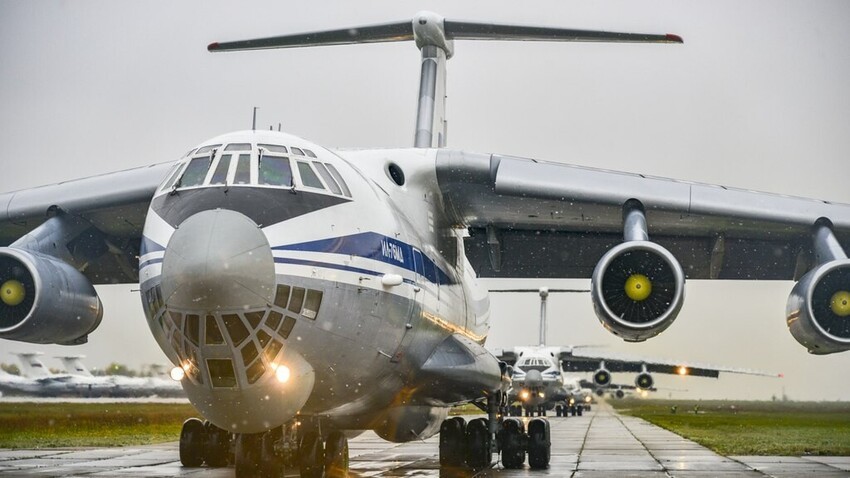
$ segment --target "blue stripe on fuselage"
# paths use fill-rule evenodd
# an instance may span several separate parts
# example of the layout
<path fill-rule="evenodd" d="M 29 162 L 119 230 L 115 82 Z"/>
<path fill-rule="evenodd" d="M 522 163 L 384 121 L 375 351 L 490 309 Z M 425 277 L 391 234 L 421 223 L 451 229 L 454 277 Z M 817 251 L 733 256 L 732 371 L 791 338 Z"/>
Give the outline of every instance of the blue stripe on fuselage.
<path fill-rule="evenodd" d="M 418 273 L 432 283 L 448 284 L 452 283 L 450 276 L 422 252 L 411 245 L 399 240 L 373 232 L 365 232 L 352 235 L 273 247 L 273 250 L 329 253 L 356 256 L 370 259 L 403 268 L 410 271 Z M 421 264 L 415 264 L 414 255 L 421 258 Z"/>

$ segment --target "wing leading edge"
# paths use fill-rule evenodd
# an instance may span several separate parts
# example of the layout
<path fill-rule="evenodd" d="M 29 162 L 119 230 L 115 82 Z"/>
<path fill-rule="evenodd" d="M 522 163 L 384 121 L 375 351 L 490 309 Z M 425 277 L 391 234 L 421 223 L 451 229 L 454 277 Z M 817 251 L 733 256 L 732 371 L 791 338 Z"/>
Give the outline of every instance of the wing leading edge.
<path fill-rule="evenodd" d="M 630 200 L 639 200 L 645 209 L 651 239 L 670 251 L 681 263 L 688 279 L 797 279 L 815 264 L 811 233 L 812 227 L 820 218 L 829 218 L 846 251 L 850 249 L 850 205 L 618 172 L 508 156 L 442 150 L 437 152 L 437 176 L 446 210 L 456 225 L 468 227 L 467 254 L 479 274 L 488 277 L 589 278 L 600 257 L 623 240 L 623 206 Z"/>

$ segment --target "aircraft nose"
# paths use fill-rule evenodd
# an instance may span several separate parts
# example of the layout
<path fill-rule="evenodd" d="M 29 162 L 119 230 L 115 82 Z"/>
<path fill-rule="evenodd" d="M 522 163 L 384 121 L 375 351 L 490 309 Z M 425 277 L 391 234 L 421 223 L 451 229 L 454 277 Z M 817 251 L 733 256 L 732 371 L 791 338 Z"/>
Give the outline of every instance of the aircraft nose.
<path fill-rule="evenodd" d="M 538 385 L 542 384 L 542 375 L 540 371 L 534 370 L 529 370 L 526 375 L 526 382 L 528 386 Z"/>
<path fill-rule="evenodd" d="M 162 292 L 166 303 L 171 307 L 214 311 L 225 308 L 243 307 L 247 308 L 264 307 L 274 302 L 275 279 L 274 262 L 270 246 L 262 230 L 249 218 L 238 212 L 222 209 L 202 211 L 188 218 L 177 228 L 169 241 L 164 255 L 162 269 Z"/>

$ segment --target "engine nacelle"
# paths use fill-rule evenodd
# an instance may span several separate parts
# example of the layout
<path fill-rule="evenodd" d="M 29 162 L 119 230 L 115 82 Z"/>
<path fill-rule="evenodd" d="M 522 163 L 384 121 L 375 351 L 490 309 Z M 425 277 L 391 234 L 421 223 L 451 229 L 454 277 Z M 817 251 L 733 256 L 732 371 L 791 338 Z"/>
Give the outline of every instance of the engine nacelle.
<path fill-rule="evenodd" d="M 670 326 L 680 310 L 684 300 L 684 273 L 680 264 L 669 251 L 655 243 L 647 241 L 629 241 L 616 246 L 603 256 L 597 264 L 592 275 L 591 294 L 596 314 L 606 329 L 628 341 L 635 342 L 654 337 Z"/>
<path fill-rule="evenodd" d="M 635 381 L 635 386 L 643 390 L 647 390 L 652 388 L 654 384 L 654 380 L 651 374 L 646 372 L 642 372 L 636 376 Z"/>
<path fill-rule="evenodd" d="M 813 354 L 827 354 L 850 350 L 850 259 L 842 259 L 824 263 L 803 276 L 793 289 L 789 297 L 786 308 L 786 318 L 789 329 L 794 338 Z"/>
<path fill-rule="evenodd" d="M 0 338 L 40 344 L 77 344 L 85 342 L 89 333 L 96 329 L 102 319 L 102 304 L 89 280 L 73 267 L 61 260 L 44 254 L 21 249 L 5 247 L 0 249 Z"/>
<path fill-rule="evenodd" d="M 612 379 L 609 371 L 604 368 L 600 368 L 594 372 L 593 377 L 593 381 L 597 386 L 604 387 L 610 385 Z"/>

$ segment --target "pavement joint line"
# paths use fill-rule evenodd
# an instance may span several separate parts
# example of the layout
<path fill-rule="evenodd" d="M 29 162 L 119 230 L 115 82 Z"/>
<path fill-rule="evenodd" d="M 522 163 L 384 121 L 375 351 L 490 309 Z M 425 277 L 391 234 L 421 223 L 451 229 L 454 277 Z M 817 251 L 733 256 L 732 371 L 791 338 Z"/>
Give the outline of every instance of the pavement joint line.
<path fill-rule="evenodd" d="M 581 446 L 577 454 L 574 469 L 569 477 L 574 477 L 578 470 L 581 459 L 593 422 L 597 415 L 599 411 L 598 404 L 597 407 L 594 407 L 594 412 L 591 416 L 584 434 Z"/>
<path fill-rule="evenodd" d="M 646 445 L 626 424 L 622 419 L 619 413 L 613 412 L 612 414 L 631 435 L 638 442 L 656 463 L 661 466 L 662 470 L 668 478 L 673 478 L 673 476 L 667 468 L 649 449 Z"/>

